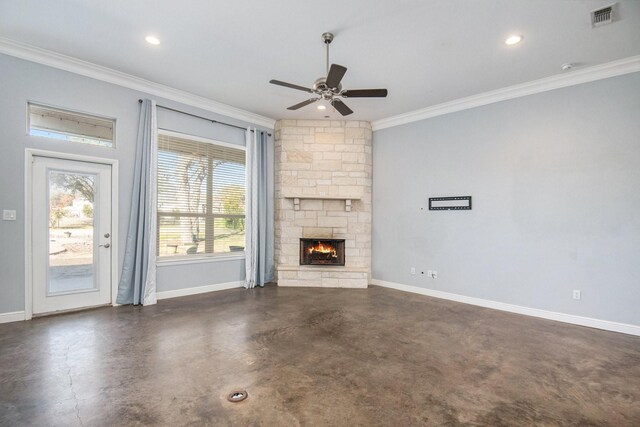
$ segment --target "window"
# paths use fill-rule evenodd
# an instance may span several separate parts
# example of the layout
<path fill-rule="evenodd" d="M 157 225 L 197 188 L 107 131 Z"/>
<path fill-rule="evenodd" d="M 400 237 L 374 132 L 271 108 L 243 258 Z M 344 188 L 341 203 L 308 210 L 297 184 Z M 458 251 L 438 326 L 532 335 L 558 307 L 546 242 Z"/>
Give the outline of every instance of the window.
<path fill-rule="evenodd" d="M 98 117 L 55 108 L 29 103 L 28 106 L 28 127 L 29 135 L 38 136 L 97 145 L 111 148 L 114 147 L 114 138 L 115 120 L 111 119 Z"/>
<path fill-rule="evenodd" d="M 158 136 L 158 150 L 157 253 L 159 257 L 191 257 L 243 251 L 245 243 L 245 152 L 243 147 L 161 130 Z"/>

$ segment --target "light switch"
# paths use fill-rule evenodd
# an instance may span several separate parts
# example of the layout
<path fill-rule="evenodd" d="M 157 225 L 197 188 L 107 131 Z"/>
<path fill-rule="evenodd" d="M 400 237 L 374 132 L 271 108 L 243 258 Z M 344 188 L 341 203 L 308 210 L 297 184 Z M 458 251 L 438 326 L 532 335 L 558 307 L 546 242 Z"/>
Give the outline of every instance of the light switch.
<path fill-rule="evenodd" d="M 14 210 L 3 210 L 3 220 L 8 221 L 15 221 L 16 219 L 16 211 Z"/>

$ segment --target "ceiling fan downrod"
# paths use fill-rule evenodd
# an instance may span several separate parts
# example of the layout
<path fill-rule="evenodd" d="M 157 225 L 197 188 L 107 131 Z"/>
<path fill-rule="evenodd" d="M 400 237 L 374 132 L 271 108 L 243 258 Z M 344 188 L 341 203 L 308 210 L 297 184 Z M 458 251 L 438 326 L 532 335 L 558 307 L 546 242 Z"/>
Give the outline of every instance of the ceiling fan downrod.
<path fill-rule="evenodd" d="M 333 40 L 334 36 L 331 32 L 326 32 L 322 34 L 322 39 L 326 46 L 326 72 L 328 75 L 329 71 L 329 46 Z"/>

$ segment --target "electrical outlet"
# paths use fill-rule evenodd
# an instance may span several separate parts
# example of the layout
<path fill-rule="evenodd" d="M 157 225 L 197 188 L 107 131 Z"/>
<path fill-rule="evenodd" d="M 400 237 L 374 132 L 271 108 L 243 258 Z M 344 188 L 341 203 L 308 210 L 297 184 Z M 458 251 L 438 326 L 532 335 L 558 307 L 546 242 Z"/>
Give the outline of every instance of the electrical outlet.
<path fill-rule="evenodd" d="M 411 275 L 415 275 L 416 273 L 416 269 L 415 267 L 411 267 L 410 272 Z"/>
<path fill-rule="evenodd" d="M 574 288 L 573 293 L 573 299 L 576 300 L 581 300 L 581 291 L 579 290 L 575 290 Z"/>
<path fill-rule="evenodd" d="M 430 279 L 432 276 L 432 270 L 428 270 L 427 273 L 427 275 Z"/>
<path fill-rule="evenodd" d="M 434 279 L 437 279 L 438 275 L 438 273 L 435 269 L 434 271 L 433 269 L 431 277 Z"/>

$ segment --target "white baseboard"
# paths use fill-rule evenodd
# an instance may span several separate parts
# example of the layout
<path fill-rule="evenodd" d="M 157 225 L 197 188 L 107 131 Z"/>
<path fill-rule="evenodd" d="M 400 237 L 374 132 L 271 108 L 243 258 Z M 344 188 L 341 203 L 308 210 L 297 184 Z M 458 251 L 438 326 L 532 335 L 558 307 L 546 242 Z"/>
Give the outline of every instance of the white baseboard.
<path fill-rule="evenodd" d="M 371 283 L 375 285 L 437 298 L 449 300 L 498 310 L 531 316 L 583 326 L 610 331 L 640 336 L 640 325 L 635 325 L 615 322 L 591 318 L 544 310 L 515 305 L 472 297 L 440 291 L 414 286 L 384 281 L 372 278 Z"/>
<path fill-rule="evenodd" d="M 172 298 L 205 293 L 211 292 L 242 287 L 244 286 L 244 281 L 234 281 L 236 282 L 231 282 L 216 284 L 180 289 L 167 291 L 163 291 L 157 292 L 157 300 L 167 299 Z"/>
<path fill-rule="evenodd" d="M 17 312 L 0 313 L 0 324 L 5 323 L 20 321 L 24 321 L 25 319 L 25 312 L 23 311 L 15 311 Z"/>
<path fill-rule="evenodd" d="M 237 281 L 235 282 L 230 282 L 182 289 L 157 292 L 157 298 L 158 300 L 205 293 L 210 292 L 223 290 L 242 287 L 244 286 L 244 281 Z M 0 324 L 25 320 L 25 311 L 15 311 L 17 312 L 0 313 Z"/>

